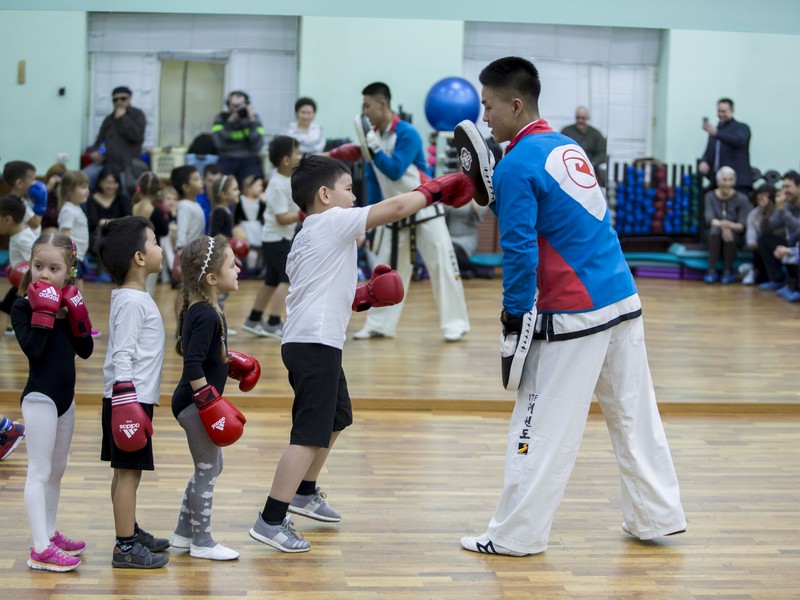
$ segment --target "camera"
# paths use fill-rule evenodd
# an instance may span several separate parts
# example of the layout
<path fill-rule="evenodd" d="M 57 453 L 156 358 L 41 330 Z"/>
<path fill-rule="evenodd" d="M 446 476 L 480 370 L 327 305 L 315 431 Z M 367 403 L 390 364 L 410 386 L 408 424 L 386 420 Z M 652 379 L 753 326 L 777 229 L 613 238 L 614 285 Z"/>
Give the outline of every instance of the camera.
<path fill-rule="evenodd" d="M 247 105 L 242 105 L 238 106 L 235 110 L 235 111 L 239 118 L 243 119 L 248 117 L 248 112 Z"/>

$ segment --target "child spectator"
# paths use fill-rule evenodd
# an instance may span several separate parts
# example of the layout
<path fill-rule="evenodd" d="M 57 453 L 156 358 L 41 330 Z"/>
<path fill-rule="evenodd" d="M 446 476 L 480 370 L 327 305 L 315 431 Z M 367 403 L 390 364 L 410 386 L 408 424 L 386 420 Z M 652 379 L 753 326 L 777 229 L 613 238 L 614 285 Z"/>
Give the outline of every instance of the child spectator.
<path fill-rule="evenodd" d="M 41 223 L 41 217 L 34 212 L 33 202 L 30 197 L 31 187 L 36 184 L 36 169 L 34 165 L 25 161 L 10 161 L 4 166 L 3 175 L 3 180 L 9 187 L 9 195 L 14 195 L 22 199 L 26 206 L 26 211 L 25 220 L 26 224 L 38 234 Z M 46 195 L 44 205 L 39 212 L 43 213 L 46 209 Z"/>
<path fill-rule="evenodd" d="M 147 218 L 152 225 L 157 241 L 169 236 L 169 221 L 158 204 L 161 187 L 160 180 L 156 174 L 148 171 L 140 176 L 137 183 L 137 190 L 132 199 L 133 204 L 132 209 L 132 215 Z M 158 272 L 149 273 L 146 279 L 146 290 L 153 296 L 160 271 Z"/>
<path fill-rule="evenodd" d="M 217 181 L 213 183 L 209 189 L 209 197 L 213 208 L 211 214 L 209 232 L 211 238 L 221 234 L 230 239 L 233 235 L 234 222 L 230 207 L 238 205 L 240 192 L 237 180 L 234 176 L 228 175 L 223 175 Z"/>
<path fill-rule="evenodd" d="M 162 190 L 159 205 L 169 224 L 169 233 L 168 237 L 163 237 L 158 240 L 164 252 L 164 261 L 165 265 L 162 271 L 162 282 L 171 282 L 173 265 L 175 260 L 175 246 L 177 239 L 177 209 L 179 198 L 178 192 L 171 185 L 167 185 Z M 180 282 L 172 282 L 175 287 Z"/>
<path fill-rule="evenodd" d="M 299 144 L 294 138 L 286 136 L 276 136 L 269 144 L 270 161 L 276 169 L 269 181 L 266 193 L 266 210 L 264 214 L 264 224 L 261 234 L 264 265 L 266 269 L 264 284 L 259 291 L 248 318 L 244 324 L 243 329 L 258 336 L 268 336 L 280 339 L 282 332 L 281 318 L 285 309 L 285 302 L 289 286 L 289 280 L 286 274 L 286 262 L 294 236 L 296 224 L 300 221 L 300 212 L 298 206 L 293 202 L 290 177 L 293 169 L 298 165 L 302 155 Z M 266 323 L 262 322 L 263 312 L 270 303 L 269 317 Z"/>
<path fill-rule="evenodd" d="M 196 200 L 198 194 L 202 192 L 202 180 L 195 166 L 185 165 L 173 169 L 171 173 L 171 184 L 178 192 L 180 196 L 178 203 L 176 220 L 177 224 L 177 232 L 174 263 L 172 273 L 174 281 L 182 281 L 180 269 L 181 261 L 180 256 L 183 248 L 194 240 L 204 236 L 205 228 L 205 215 Z M 181 300 L 181 295 L 177 294 L 175 301 L 175 311 L 177 315 Z"/>
<path fill-rule="evenodd" d="M 213 209 L 213 202 L 210 197 L 210 191 L 214 183 L 222 177 L 222 171 L 218 163 L 212 163 L 205 165 L 203 172 L 203 192 L 197 196 L 197 201 L 203 209 L 206 221 L 206 233 L 210 224 L 210 216 Z"/>
<path fill-rule="evenodd" d="M 74 425 L 75 355 L 87 360 L 93 352 L 90 317 L 79 291 L 73 284 L 77 269 L 76 249 L 69 237 L 60 233 L 47 233 L 36 239 L 31 252 L 30 269 L 24 276 L 20 286 L 21 296 L 14 303 L 11 316 L 16 337 L 29 362 L 29 376 L 21 396 L 22 412 L 26 427 L 28 466 L 24 496 L 33 542 L 27 563 L 30 568 L 61 572 L 75 569 L 81 562 L 78 556 L 87 546 L 84 542 L 69 539 L 55 529 L 61 482 L 67 463 Z"/>
<path fill-rule="evenodd" d="M 234 212 L 234 221 L 236 225 L 240 225 L 245 231 L 251 251 L 246 262 L 246 272 L 259 272 L 259 255 L 262 244 L 261 235 L 264 222 L 264 216 L 266 205 L 263 198 L 264 190 L 264 180 L 261 176 L 249 175 L 242 182 L 242 194 Z"/>
<path fill-rule="evenodd" d="M 352 424 L 352 409 L 342 364 L 342 349 L 352 308 L 365 309 L 371 306 L 360 302 L 361 297 L 385 288 L 377 285 L 377 278 L 397 278 L 396 271 L 373 276 L 372 281 L 357 288 L 356 240 L 369 229 L 408 217 L 436 201 L 459 206 L 471 201 L 475 191 L 466 174 L 450 174 L 424 183 L 415 190 L 366 207 L 355 207 L 350 170 L 344 163 L 328 157 L 313 155 L 303 159 L 291 177 L 292 197 L 300 209 L 308 214 L 302 230 L 295 237 L 287 262 L 287 271 L 291 283 L 287 300 L 287 319 L 282 340 L 282 359 L 289 372 L 289 381 L 294 391 L 290 443 L 278 463 L 266 503 L 249 532 L 254 539 L 285 552 L 306 552 L 311 545 L 295 532 L 288 511 L 325 522 L 338 522 L 342 517 L 329 506 L 316 482 L 331 448 L 344 428 Z M 401 301 L 403 296 L 401 284 L 398 290 L 390 285 L 391 292 L 375 299 L 384 307 Z"/>
<path fill-rule="evenodd" d="M 110 462 L 114 472 L 111 484 L 111 493 L 115 525 L 116 541 L 112 556 L 112 566 L 119 568 L 157 568 L 168 564 L 168 556 L 156 554 L 170 547 L 167 539 L 157 538 L 139 527 L 136 517 L 137 493 L 143 470 L 155 470 L 151 437 L 154 406 L 158 406 L 165 337 L 161 314 L 151 295 L 146 292 L 146 277 L 161 271 L 162 257 L 151 222 L 143 216 L 129 216 L 107 221 L 101 227 L 97 250 L 98 256 L 117 287 L 111 292 L 108 346 L 103 369 L 104 393 L 102 404 L 102 431 L 101 460 Z"/>
<path fill-rule="evenodd" d="M 11 287 L 0 305 L 0 331 L 13 335 L 9 320 L 12 306 L 18 294 L 18 287 L 29 266 L 28 261 L 36 236 L 32 229 L 24 223 L 24 219 L 26 211 L 24 203 L 15 195 L 0 199 L 0 235 L 9 235 L 9 264 L 6 271 Z"/>
<path fill-rule="evenodd" d="M 223 465 L 221 446 L 229 445 L 240 437 L 245 420 L 244 416 L 222 396 L 227 377 L 239 378 L 241 390 L 248 391 L 254 387 L 260 374 L 260 368 L 254 358 L 227 350 L 226 334 L 227 324 L 218 304 L 218 295 L 238 290 L 238 270 L 228 240 L 221 235 L 213 238 L 204 236 L 187 244 L 181 257 L 183 278 L 182 306 L 179 316 L 177 351 L 183 358 L 183 372 L 172 398 L 173 414 L 185 431 L 195 470 L 188 482 L 182 501 L 176 528 L 170 539 L 171 546 L 188 549 L 191 557 L 213 560 L 232 560 L 238 558 L 239 553 L 216 542 L 211 533 L 211 518 L 214 487 Z"/>
<path fill-rule="evenodd" d="M 77 255 L 78 273 L 75 277 L 82 278 L 85 271 L 84 259 L 89 248 L 90 238 L 88 219 L 81 206 L 86 203 L 89 195 L 89 177 L 81 171 L 68 171 L 62 178 L 59 195 L 61 202 L 58 220 L 58 224 L 60 232 L 70 237 L 75 244 Z"/>
<path fill-rule="evenodd" d="M 68 169 L 61 163 L 56 163 L 49 168 L 45 175 L 43 180 L 46 186 L 47 192 L 47 199 L 46 210 L 42 216 L 41 225 L 43 230 L 58 230 L 59 195 L 59 191 L 61 179 Z"/>

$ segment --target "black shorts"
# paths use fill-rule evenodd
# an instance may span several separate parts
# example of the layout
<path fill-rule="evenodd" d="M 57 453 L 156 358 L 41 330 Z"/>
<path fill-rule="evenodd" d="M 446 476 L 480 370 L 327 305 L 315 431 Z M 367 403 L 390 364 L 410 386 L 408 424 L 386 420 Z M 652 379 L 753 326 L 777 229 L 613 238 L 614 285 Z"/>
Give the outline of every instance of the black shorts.
<path fill-rule="evenodd" d="M 264 261 L 266 268 L 266 275 L 264 281 L 265 285 L 272 287 L 276 287 L 281 283 L 290 283 L 286 271 L 286 266 L 288 255 L 291 249 L 292 241 L 283 239 L 277 242 L 266 242 L 262 243 L 262 250 Z"/>
<path fill-rule="evenodd" d="M 126 452 L 119 449 L 114 442 L 113 436 L 111 432 L 111 398 L 104 398 L 102 406 L 102 428 L 101 461 L 111 461 L 111 467 L 117 469 L 145 470 L 150 471 L 154 470 L 152 439 L 148 439 L 147 444 L 140 450 L 133 452 Z M 152 422 L 154 409 L 154 405 L 139 403 Z"/>
<path fill-rule="evenodd" d="M 288 377 L 295 394 L 292 410 L 292 427 L 289 444 L 329 448 L 331 434 L 344 429 L 353 423 L 352 408 L 345 375 L 341 365 L 342 361 L 342 350 L 321 344 L 299 343 L 287 343 L 282 345 L 281 352 L 283 361 L 288 370 Z"/>

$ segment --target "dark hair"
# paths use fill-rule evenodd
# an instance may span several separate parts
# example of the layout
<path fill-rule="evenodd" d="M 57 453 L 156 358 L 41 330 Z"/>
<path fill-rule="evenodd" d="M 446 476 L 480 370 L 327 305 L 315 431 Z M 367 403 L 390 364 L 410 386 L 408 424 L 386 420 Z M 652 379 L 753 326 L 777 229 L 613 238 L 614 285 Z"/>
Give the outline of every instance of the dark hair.
<path fill-rule="evenodd" d="M 776 188 L 772 184 L 765 183 L 755 189 L 753 193 L 755 198 L 760 194 L 767 194 L 771 202 L 775 203 L 776 195 Z"/>
<path fill-rule="evenodd" d="M 278 135 L 271 140 L 268 146 L 269 160 L 274 167 L 279 167 L 282 160 L 285 156 L 291 158 L 295 150 L 299 145 L 299 143 L 295 138 L 282 135 Z"/>
<path fill-rule="evenodd" d="M 25 205 L 19 197 L 14 195 L 11 195 L 0 199 L 0 216 L 10 216 L 15 224 L 21 224 L 24 220 L 26 209 Z"/>
<path fill-rule="evenodd" d="M 538 112 L 538 100 L 541 90 L 541 85 L 537 68 L 528 60 L 518 57 L 505 57 L 492 62 L 483 69 L 479 76 L 479 80 L 482 85 L 498 91 L 505 90 L 522 97 L 526 104 L 532 104 L 527 108 L 535 108 Z"/>
<path fill-rule="evenodd" d="M 115 88 L 114 88 L 111 95 L 113 96 L 119 94 L 126 94 L 132 97 L 133 93 L 129 87 L 125 86 L 119 86 Z"/>
<path fill-rule="evenodd" d="M 309 97 L 302 97 L 297 99 L 294 105 L 294 112 L 297 113 L 299 109 L 306 105 L 311 106 L 316 114 L 317 106 L 314 100 Z"/>
<path fill-rule="evenodd" d="M 59 232 L 48 232 L 41 235 L 34 241 L 31 251 L 30 263 L 32 264 L 38 248 L 42 246 L 50 245 L 62 251 L 67 269 L 67 277 L 65 278 L 64 285 L 74 284 L 77 273 L 77 260 L 75 246 L 71 238 L 66 234 Z M 32 280 L 32 271 L 30 268 L 24 275 L 18 291 L 19 297 L 25 297 L 27 294 L 27 289 Z"/>
<path fill-rule="evenodd" d="M 718 104 L 723 103 L 725 103 L 729 105 L 731 110 L 735 109 L 734 108 L 734 103 L 732 99 L 726 97 L 718 100 Z"/>
<path fill-rule="evenodd" d="M 170 180 L 171 184 L 176 190 L 178 192 L 179 198 L 183 198 L 183 186 L 189 182 L 192 174 L 199 171 L 193 165 L 183 165 L 172 169 L 170 176 Z"/>
<path fill-rule="evenodd" d="M 183 357 L 182 330 L 185 314 L 191 302 L 195 300 L 204 302 L 213 307 L 218 316 L 224 332 L 224 319 L 220 308 L 212 303 L 205 289 L 205 275 L 218 273 L 223 264 L 225 251 L 230 245 L 226 236 L 218 235 L 214 237 L 203 236 L 192 241 L 184 247 L 180 259 L 182 282 L 183 305 L 179 313 L 177 335 L 176 352 Z M 227 347 L 223 338 L 221 355 L 222 362 L 227 362 Z M 212 239 L 214 245 L 209 257 L 209 247 Z"/>
<path fill-rule="evenodd" d="M 100 190 L 101 182 L 108 178 L 108 177 L 112 177 L 120 188 L 121 190 L 121 180 L 118 171 L 109 167 L 104 167 L 101 171 L 97 178 L 93 189 L 93 193 Z"/>
<path fill-rule="evenodd" d="M 16 181 L 24 178 L 29 171 L 33 171 L 35 173 L 36 169 L 34 165 L 26 161 L 10 161 L 5 164 L 3 171 L 3 180 L 11 187 L 13 187 Z"/>
<path fill-rule="evenodd" d="M 391 103 L 391 94 L 389 86 L 382 82 L 375 82 L 366 86 L 362 91 L 362 95 L 371 96 L 382 97 L 386 99 L 388 105 Z"/>
<path fill-rule="evenodd" d="M 294 169 L 291 179 L 292 198 L 302 211 L 307 212 L 313 205 L 315 196 L 322 186 L 333 188 L 340 178 L 351 173 L 350 168 L 342 161 L 328 157 L 316 155 L 312 155 L 302 159 L 298 166 Z"/>
<path fill-rule="evenodd" d="M 785 173 L 782 177 L 782 179 L 788 179 L 794 182 L 794 184 L 800 186 L 800 173 L 794 170 L 790 170 Z"/>
<path fill-rule="evenodd" d="M 70 195 L 76 187 L 82 184 L 88 185 L 91 182 L 89 178 L 83 171 L 71 170 L 63 174 L 60 182 L 59 193 L 59 208 L 63 206 L 65 202 L 69 202 Z"/>
<path fill-rule="evenodd" d="M 237 181 L 235 176 L 231 175 L 223 175 L 222 177 L 213 183 L 208 191 L 208 196 L 211 206 L 215 207 L 218 206 L 227 206 L 221 204 L 221 198 L 223 193 L 229 190 L 233 183 Z"/>
<path fill-rule="evenodd" d="M 226 98 L 226 104 L 229 104 L 232 96 L 236 95 L 240 95 L 244 97 L 247 104 L 250 104 L 250 99 L 249 95 L 245 92 L 240 90 L 234 90 L 230 92 Z"/>
<path fill-rule="evenodd" d="M 209 174 L 222 174 L 222 170 L 221 166 L 217 163 L 210 163 L 205 165 L 203 172 L 204 177 Z"/>
<path fill-rule="evenodd" d="M 160 178 L 154 173 L 150 171 L 146 171 L 138 178 L 136 190 L 132 198 L 132 204 L 134 205 L 141 201 L 142 197 L 146 197 L 149 198 L 155 202 L 158 198 L 161 188 Z"/>
<path fill-rule="evenodd" d="M 152 223 L 147 218 L 138 216 L 126 216 L 107 221 L 100 229 L 100 237 L 96 244 L 96 252 L 103 265 L 107 270 L 115 284 L 119 286 L 123 285 L 127 277 L 136 252 L 145 253 L 146 235 L 146 229 L 154 230 Z"/>

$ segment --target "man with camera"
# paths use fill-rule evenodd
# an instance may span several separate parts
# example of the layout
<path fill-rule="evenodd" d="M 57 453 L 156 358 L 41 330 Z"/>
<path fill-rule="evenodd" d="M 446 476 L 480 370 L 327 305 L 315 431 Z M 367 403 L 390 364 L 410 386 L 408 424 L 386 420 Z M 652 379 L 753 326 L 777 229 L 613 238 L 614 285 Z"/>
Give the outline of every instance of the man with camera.
<path fill-rule="evenodd" d="M 244 178 L 250 175 L 263 176 L 263 170 L 259 154 L 263 145 L 264 130 L 259 117 L 254 111 L 247 93 L 240 91 L 231 91 L 227 98 L 227 110 L 218 114 L 212 127 L 212 137 L 220 159 L 219 163 L 223 174 L 235 176 L 241 184 Z"/>

